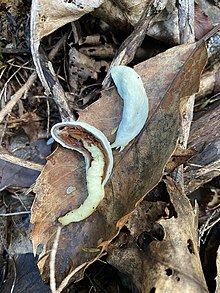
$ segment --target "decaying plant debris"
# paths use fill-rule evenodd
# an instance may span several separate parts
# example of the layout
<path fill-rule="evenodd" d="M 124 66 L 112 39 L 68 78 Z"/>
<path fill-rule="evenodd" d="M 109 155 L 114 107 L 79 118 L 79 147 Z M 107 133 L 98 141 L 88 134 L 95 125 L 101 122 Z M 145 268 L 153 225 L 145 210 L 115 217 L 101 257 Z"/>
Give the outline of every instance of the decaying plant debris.
<path fill-rule="evenodd" d="M 219 86 L 220 26 L 219 21 L 220 9 L 217 1 L 177 1 L 171 0 L 119 1 L 107 0 L 75 1 L 15 0 L 0 2 L 1 40 L 0 44 L 1 136 L 0 164 L 1 176 L 0 187 L 1 191 L 0 218 L 0 288 L 1 292 L 91 292 L 219 292 L 219 201 L 220 188 L 219 147 Z M 114 142 L 123 111 L 123 102 L 112 82 L 109 72 L 114 65 L 126 65 L 134 68 L 141 78 L 149 100 L 149 116 L 141 132 L 120 152 L 113 150 L 113 169 L 105 188 L 105 195 L 90 217 L 63 227 L 57 219 L 81 205 L 88 196 L 85 163 L 81 154 L 50 143 L 50 129 L 56 122 L 75 121 L 85 122 L 102 131 L 110 143 Z M 79 141 L 83 134 L 79 131 L 76 136 Z"/>

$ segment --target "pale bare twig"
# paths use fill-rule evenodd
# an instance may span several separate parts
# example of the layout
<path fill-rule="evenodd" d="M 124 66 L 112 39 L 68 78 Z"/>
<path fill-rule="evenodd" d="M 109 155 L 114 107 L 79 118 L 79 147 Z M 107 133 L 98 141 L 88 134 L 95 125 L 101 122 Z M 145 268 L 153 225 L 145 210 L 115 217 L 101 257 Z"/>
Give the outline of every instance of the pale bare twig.
<path fill-rule="evenodd" d="M 195 41 L 194 24 L 194 0 L 180 0 L 176 2 L 179 6 L 178 8 L 179 36 L 180 40 L 180 44 L 190 43 Z M 178 145 L 181 148 L 186 149 L 192 120 L 193 118 L 193 111 L 194 107 L 195 93 L 186 100 L 182 100 L 181 113 L 181 124 Z M 180 184 L 182 188 L 184 188 L 183 165 L 181 165 L 173 172 L 172 177 Z"/>
<path fill-rule="evenodd" d="M 69 32 L 66 32 L 58 42 L 57 42 L 48 55 L 48 58 L 51 62 L 54 58 L 58 53 L 60 49 L 63 45 L 67 39 Z"/>
<path fill-rule="evenodd" d="M 25 160 L 22 159 L 6 153 L 1 153 L 0 151 L 0 159 L 11 163 L 14 164 L 19 165 L 19 166 L 31 169 L 41 172 L 44 166 L 40 164 L 33 162 Z"/>
<path fill-rule="evenodd" d="M 30 76 L 24 85 L 12 96 L 10 101 L 8 103 L 0 112 L 0 123 L 2 122 L 6 115 L 10 114 L 13 108 L 16 104 L 23 96 L 29 89 L 32 85 L 36 79 L 37 77 L 36 71 L 34 71 Z M 57 53 L 61 46 L 62 42 L 67 38 L 68 34 L 66 33 L 57 44 L 51 51 L 49 55 L 51 60 L 52 59 L 53 59 Z M 18 69 L 11 77 L 7 82 L 8 83 L 11 79 L 11 78 L 15 76 L 15 74 L 21 69 L 23 68 L 32 69 L 28 67 L 25 67 L 25 65 L 30 62 L 29 61 L 24 64 L 24 65 L 19 67 Z M 4 88 L 3 91 L 5 88 L 4 86 Z"/>
<path fill-rule="evenodd" d="M 7 104 L 0 112 L 0 123 L 3 123 L 2 122 L 6 116 L 10 114 L 13 108 L 20 99 L 25 96 L 28 91 L 33 84 L 37 77 L 36 71 L 34 71 L 29 77 L 25 84 L 12 96 L 10 100 Z M 0 153 L 0 159 L 15 164 L 38 171 L 41 171 L 44 166 L 33 162 L 23 160 L 12 155 L 3 153 Z M 67 38 L 68 34 L 65 34 L 61 41 L 57 42 L 56 50 L 52 50 L 50 54 L 50 58 L 53 59 L 60 47 L 63 41 Z M 26 65 L 29 61 L 26 63 L 18 69 L 10 79 L 22 68 Z M 48 117 L 47 130 L 47 134 L 49 130 L 49 119 Z M 5 85 L 4 89 L 7 86 Z M 49 109 L 48 107 L 48 111 L 49 113 Z M 7 84 L 9 81 L 8 79 Z"/>
<path fill-rule="evenodd" d="M 7 118 L 9 118 L 7 115 L 7 117 L 4 122 L 5 123 L 2 123 L 1 131 L 0 140 L 0 145 L 2 145 L 3 139 L 7 128 L 7 124 L 9 119 Z"/>
<path fill-rule="evenodd" d="M 13 258 L 14 257 L 11 258 L 13 263 L 14 276 L 13 283 L 12 282 L 10 293 L 13 293 L 14 291 L 16 281 L 17 277 L 17 271 L 15 262 Z"/>
<path fill-rule="evenodd" d="M 7 87 L 9 83 L 12 79 L 14 77 L 15 77 L 18 72 L 25 67 L 25 65 L 29 63 L 31 61 L 27 61 L 27 62 L 20 66 L 19 67 L 8 79 L 5 83 L 3 88 L 0 94 L 0 97 L 2 97 L 4 93 L 5 92 L 6 92 Z M 12 66 L 13 65 L 9 60 L 8 63 L 9 64 Z M 4 68 L 7 69 L 7 66 Z M 1 76 L 2 78 L 2 73 Z"/>
<path fill-rule="evenodd" d="M 193 42 L 195 41 L 194 24 L 194 1 L 192 0 L 179 0 L 177 1 L 178 9 L 178 17 L 179 33 L 180 43 L 182 44 L 186 43 Z"/>
<path fill-rule="evenodd" d="M 6 115 L 10 114 L 13 108 L 16 104 L 29 89 L 33 84 L 37 77 L 36 72 L 33 72 L 30 76 L 25 84 L 12 96 L 10 101 L 7 104 L 0 112 L 0 122 L 1 124 Z"/>
<path fill-rule="evenodd" d="M 59 240 L 61 231 L 61 226 L 58 226 L 57 231 L 52 248 L 51 252 L 50 261 L 50 286 L 52 293 L 56 293 L 56 287 L 55 270 L 55 263 L 56 255 L 58 247 Z"/>
<path fill-rule="evenodd" d="M 61 283 L 59 287 L 56 289 L 55 266 L 56 255 L 58 247 L 59 240 L 62 227 L 60 225 L 57 230 L 56 234 L 52 248 L 50 258 L 50 286 L 52 293 L 61 293 L 68 284 L 72 277 L 78 272 L 84 268 L 88 265 L 88 262 L 86 262 L 80 265 L 67 275 Z"/>
<path fill-rule="evenodd" d="M 17 216 L 18 215 L 29 214 L 32 212 L 30 211 L 25 211 L 21 212 L 17 212 L 11 213 L 0 214 L 0 217 Z"/>
<path fill-rule="evenodd" d="M 201 243 L 201 239 L 204 235 L 204 234 L 206 231 L 212 229 L 210 228 L 214 226 L 214 225 L 220 221 L 220 219 L 218 216 L 212 223 L 211 221 L 215 216 L 219 214 L 220 210 L 219 208 L 215 210 L 214 210 L 212 214 L 210 215 L 206 221 L 201 227 L 199 231 L 199 238 Z"/>
<path fill-rule="evenodd" d="M 46 102 L 47 106 L 47 126 L 46 133 L 48 139 L 50 136 L 49 137 L 50 133 L 50 104 L 47 98 Z"/>

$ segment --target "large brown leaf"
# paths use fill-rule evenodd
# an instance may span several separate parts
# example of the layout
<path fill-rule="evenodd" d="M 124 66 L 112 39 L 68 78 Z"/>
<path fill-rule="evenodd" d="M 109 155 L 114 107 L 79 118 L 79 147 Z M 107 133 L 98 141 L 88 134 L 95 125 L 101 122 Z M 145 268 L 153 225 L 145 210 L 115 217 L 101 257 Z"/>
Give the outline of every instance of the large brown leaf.
<path fill-rule="evenodd" d="M 139 290 L 139 292 L 161 292 L 165 293 L 172 292 L 185 293 L 208 292 L 200 261 L 198 246 L 198 220 L 196 215 L 190 202 L 179 185 L 168 176 L 165 181 L 171 204 L 164 209 L 167 215 L 155 221 L 152 227 L 140 227 L 142 223 L 146 222 L 146 217 L 150 223 L 150 219 L 155 213 L 155 205 L 159 203 L 143 201 L 139 206 L 135 212 L 138 212 L 138 219 L 131 218 L 127 226 L 129 230 L 127 237 L 124 236 L 124 246 L 121 245 L 120 238 L 108 246 L 108 262 L 119 270 L 125 274 L 130 276 L 133 282 Z M 155 233 L 156 236 L 161 235 L 161 239 L 153 238 L 149 241 L 146 236 L 144 240 L 145 244 L 141 247 L 137 240 L 140 239 L 140 231 L 144 235 L 152 235 L 152 231 L 156 224 L 163 233 Z"/>
<path fill-rule="evenodd" d="M 57 280 L 61 280 L 70 268 L 75 268 L 86 261 L 92 261 L 97 255 L 91 248 L 97 247 L 101 242 L 103 247 L 109 243 L 126 221 L 130 212 L 134 210 L 137 203 L 160 181 L 165 165 L 175 149 L 178 136 L 180 118 L 179 111 L 181 97 L 193 94 L 198 90 L 200 75 L 206 62 L 207 55 L 204 43 L 198 43 L 175 47 L 155 57 L 136 66 L 135 70 L 141 75 L 150 101 L 150 113 L 148 121 L 139 136 L 120 153 L 114 150 L 114 165 L 113 172 L 105 188 L 105 196 L 93 215 L 83 221 L 71 224 L 62 229 L 56 260 Z M 39 243 L 44 243 L 44 258 L 38 263 L 44 278 L 48 277 L 48 252 L 51 248 L 58 223 L 57 218 L 79 205 L 87 195 L 86 191 L 85 172 L 82 166 L 84 159 L 78 153 L 59 148 L 50 157 L 35 186 L 36 199 L 32 209 L 32 222 L 35 226 L 31 237 L 35 250 Z M 112 131 L 118 125 L 122 110 L 122 104 L 115 90 L 111 89 L 103 92 L 101 99 L 80 113 L 80 120 L 88 122 L 103 131 L 110 141 L 113 141 Z"/>

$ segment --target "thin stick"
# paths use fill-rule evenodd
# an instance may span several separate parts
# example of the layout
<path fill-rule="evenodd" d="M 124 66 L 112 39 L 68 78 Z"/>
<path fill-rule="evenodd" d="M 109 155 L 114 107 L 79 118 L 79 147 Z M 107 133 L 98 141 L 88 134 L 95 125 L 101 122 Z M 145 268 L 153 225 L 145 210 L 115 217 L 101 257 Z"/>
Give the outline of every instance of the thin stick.
<path fill-rule="evenodd" d="M 194 23 L 194 0 L 177 0 L 178 7 L 179 31 L 180 44 L 184 44 L 188 43 L 195 42 Z M 178 144 L 179 147 L 185 149 L 187 145 L 191 124 L 193 117 L 194 104 L 195 98 L 195 93 L 186 100 L 182 100 L 183 102 L 181 107 L 181 118 L 182 116 L 181 123 L 180 132 Z M 180 187 L 184 188 L 183 167 L 182 164 L 173 172 L 172 177 L 182 186 Z"/>
<path fill-rule="evenodd" d="M 19 73 L 19 71 L 25 67 L 25 65 L 29 63 L 31 61 L 28 61 L 23 64 L 24 65 L 19 66 L 17 70 L 11 75 L 5 83 L 1 92 L 0 96 L 1 98 L 4 92 L 5 92 L 7 87 L 9 83 L 12 79 L 12 78 L 16 76 L 17 73 Z M 10 64 L 12 66 L 13 66 L 15 65 L 10 63 L 12 62 L 8 63 L 10 62 L 7 63 Z"/>
<path fill-rule="evenodd" d="M 183 44 L 193 42 L 195 41 L 194 24 L 194 0 L 179 0 L 177 1 L 178 9 L 178 20 L 179 30 L 180 44 Z"/>
<path fill-rule="evenodd" d="M 0 151 L 0 159 L 11 163 L 14 164 L 19 165 L 19 166 L 27 168 L 41 172 L 44 166 L 40 164 L 34 162 L 28 161 L 22 159 L 6 153 L 1 153 Z"/>
<path fill-rule="evenodd" d="M 25 84 L 12 96 L 10 101 L 7 104 L 0 112 L 0 122 L 1 124 L 6 115 L 10 114 L 13 108 L 16 104 L 29 89 L 33 84 L 37 77 L 36 72 L 33 72 L 30 76 Z"/>
<path fill-rule="evenodd" d="M 219 217 L 212 223 L 210 225 L 211 220 L 218 214 L 220 209 L 219 208 L 215 210 L 214 210 L 212 214 L 210 215 L 206 221 L 199 230 L 199 242 L 201 242 L 201 239 L 204 235 L 205 231 L 206 231 L 212 227 L 213 225 L 212 225 L 214 222 L 214 225 L 219 221 Z"/>
<path fill-rule="evenodd" d="M 16 281 L 17 277 L 17 271 L 15 261 L 13 257 L 11 258 L 12 260 L 13 264 L 14 276 L 13 281 L 10 292 L 11 293 L 15 292 L 14 291 Z"/>
<path fill-rule="evenodd" d="M 48 58 L 51 62 L 58 53 L 61 48 L 64 44 L 64 43 L 67 39 L 69 32 L 66 32 L 62 37 L 55 45 L 48 55 Z"/>
<path fill-rule="evenodd" d="M 0 214 L 0 217 L 17 216 L 18 215 L 29 214 L 32 212 L 30 211 L 25 211 L 21 212 L 16 212 L 12 213 Z"/>
<path fill-rule="evenodd" d="M 56 255 L 58 247 L 59 240 L 61 231 L 61 226 L 58 226 L 57 231 L 52 248 L 51 252 L 50 261 L 50 286 L 52 293 L 56 293 L 56 287 L 55 270 L 55 263 Z"/>

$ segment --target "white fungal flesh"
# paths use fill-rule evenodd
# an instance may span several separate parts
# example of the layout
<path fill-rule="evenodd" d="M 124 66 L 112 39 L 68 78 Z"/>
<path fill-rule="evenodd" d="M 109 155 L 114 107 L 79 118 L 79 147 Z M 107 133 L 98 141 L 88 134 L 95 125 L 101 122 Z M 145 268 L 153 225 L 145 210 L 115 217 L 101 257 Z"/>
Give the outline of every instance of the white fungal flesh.
<path fill-rule="evenodd" d="M 105 194 L 104 187 L 111 173 L 113 165 L 113 160 L 112 151 L 109 142 L 103 133 L 94 127 L 86 123 L 82 122 L 61 122 L 63 123 L 58 123 L 52 127 L 51 132 L 53 138 L 64 147 L 71 149 L 76 150 L 83 154 L 86 161 L 86 176 L 88 196 L 79 208 L 74 209 L 58 219 L 59 222 L 63 225 L 67 225 L 73 222 L 78 222 L 83 220 L 90 216 L 95 210 L 103 198 Z M 82 137 L 81 142 L 82 140 L 83 145 L 89 152 L 92 158 L 91 164 L 89 164 L 87 157 L 82 150 L 77 149 L 60 138 L 59 133 L 62 133 L 62 128 L 66 126 L 73 126 L 83 128 L 88 132 L 98 138 L 102 145 L 105 150 L 108 157 L 108 164 L 105 176 L 104 178 L 105 161 L 105 157 L 103 151 L 99 147 L 95 145 L 90 142 L 89 143 Z"/>
<path fill-rule="evenodd" d="M 100 149 L 93 145 L 89 147 L 84 141 L 83 143 L 86 148 L 90 152 L 93 159 L 90 167 L 87 171 L 87 184 L 88 196 L 80 207 L 69 212 L 64 216 L 59 218 L 58 221 L 63 225 L 67 225 L 73 222 L 78 222 L 83 220 L 90 216 L 98 206 L 100 202 L 104 197 L 105 192 L 104 191 L 104 185 L 102 182 L 102 177 L 103 175 L 105 162 L 104 161 L 104 157 Z"/>
<path fill-rule="evenodd" d="M 113 80 L 117 88 L 117 90 L 120 96 L 124 101 L 124 105 L 123 109 L 122 118 L 116 136 L 115 142 L 110 146 L 113 148 L 120 149 L 121 152 L 127 144 L 138 135 L 144 126 L 148 116 L 148 98 L 142 81 L 140 76 L 131 68 L 126 66 L 114 66 L 110 72 Z"/>

